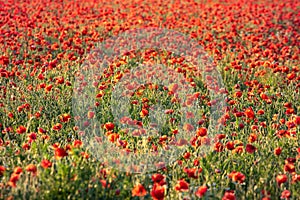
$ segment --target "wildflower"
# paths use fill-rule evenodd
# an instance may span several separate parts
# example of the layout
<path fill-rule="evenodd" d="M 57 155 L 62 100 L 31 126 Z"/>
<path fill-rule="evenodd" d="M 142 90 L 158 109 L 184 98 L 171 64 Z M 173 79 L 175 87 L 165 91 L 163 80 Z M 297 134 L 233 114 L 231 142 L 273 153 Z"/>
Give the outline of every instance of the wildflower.
<path fill-rule="evenodd" d="M 165 187 L 161 186 L 160 184 L 154 183 L 153 187 L 150 194 L 151 194 L 151 195 L 153 199 L 154 200 L 162 200 L 164 199 Z"/>
<path fill-rule="evenodd" d="M 140 113 L 140 115 L 142 118 L 148 116 L 149 112 L 147 109 L 143 108 Z"/>
<path fill-rule="evenodd" d="M 290 199 L 291 195 L 291 192 L 288 190 L 284 190 L 281 194 L 281 198 L 284 199 Z"/>
<path fill-rule="evenodd" d="M 250 153 L 251 154 L 255 152 L 256 151 L 256 147 L 251 144 L 247 144 L 246 147 L 246 152 Z"/>
<path fill-rule="evenodd" d="M 28 135 L 29 143 L 31 143 L 31 142 L 36 140 L 37 138 L 37 134 L 34 132 L 33 132 Z"/>
<path fill-rule="evenodd" d="M 111 122 L 107 122 L 104 126 L 104 128 L 108 131 L 115 129 L 114 128 L 114 124 Z"/>
<path fill-rule="evenodd" d="M 26 132 L 27 128 L 26 130 L 26 127 L 25 127 L 21 125 L 21 126 L 18 127 L 16 131 L 18 134 L 22 134 Z"/>
<path fill-rule="evenodd" d="M 207 186 L 200 186 L 197 190 L 195 194 L 196 196 L 200 198 L 204 196 L 208 189 Z"/>
<path fill-rule="evenodd" d="M 137 184 L 132 190 L 132 196 L 136 196 L 141 197 L 145 196 L 147 193 L 147 192 L 143 185 L 139 184 Z"/>
<path fill-rule="evenodd" d="M 153 174 L 152 177 L 151 176 L 153 182 L 159 184 L 159 185 L 163 185 L 167 182 L 164 181 L 165 177 L 163 175 L 159 174 Z"/>
<path fill-rule="evenodd" d="M 197 136 L 203 137 L 207 135 L 207 129 L 203 127 L 199 128 L 197 130 Z"/>
<path fill-rule="evenodd" d="M 234 146 L 234 142 L 232 141 L 228 141 L 226 144 L 226 148 L 229 150 L 233 150 L 235 147 Z"/>
<path fill-rule="evenodd" d="M 53 130 L 58 131 L 62 129 L 62 124 L 59 123 L 55 124 L 52 128 Z"/>
<path fill-rule="evenodd" d="M 178 183 L 175 185 L 175 190 L 178 191 L 183 192 L 187 192 L 189 188 L 189 184 L 183 179 L 180 180 L 176 182 Z"/>
<path fill-rule="evenodd" d="M 222 199 L 223 200 L 235 200 L 236 198 L 234 192 L 235 191 L 230 190 L 228 191 L 226 191 Z"/>
<path fill-rule="evenodd" d="M 253 109 L 250 107 L 246 109 L 244 113 L 245 114 L 247 118 L 252 119 L 254 119 L 255 115 Z"/>
<path fill-rule="evenodd" d="M 52 166 L 52 162 L 48 161 L 50 160 L 44 159 L 41 161 L 41 166 L 45 169 L 46 169 Z"/>
<path fill-rule="evenodd" d="M 36 165 L 32 164 L 30 164 L 26 166 L 26 171 L 29 172 L 30 172 L 35 176 L 37 172 L 37 168 Z"/>
<path fill-rule="evenodd" d="M 56 148 L 55 151 L 55 158 L 57 159 L 62 158 L 68 155 L 68 153 L 62 148 Z"/>
<path fill-rule="evenodd" d="M 80 140 L 75 140 L 73 144 L 74 148 L 78 148 L 82 146 L 82 141 Z"/>
<path fill-rule="evenodd" d="M 10 186 L 14 188 L 16 187 L 16 183 L 19 179 L 20 175 L 18 174 L 13 173 L 10 178 L 8 184 Z"/>
<path fill-rule="evenodd" d="M 294 163 L 286 163 L 284 166 L 284 171 L 290 173 L 294 173 L 295 171 L 295 167 Z"/>
<path fill-rule="evenodd" d="M 60 121 L 65 123 L 70 121 L 71 117 L 71 115 L 69 114 L 64 114 L 60 116 L 59 115 Z"/>
<path fill-rule="evenodd" d="M 23 171 L 21 167 L 15 167 L 13 172 L 14 174 L 18 174 L 18 175 L 22 173 Z"/>
<path fill-rule="evenodd" d="M 222 152 L 224 149 L 224 147 L 222 143 L 220 142 L 216 142 L 214 146 L 214 150 L 217 152 Z"/>
<path fill-rule="evenodd" d="M 276 149 L 275 147 L 274 154 L 278 156 L 281 154 L 282 150 L 282 148 L 281 147 L 277 147 Z"/>
<path fill-rule="evenodd" d="M 4 176 L 3 175 L 6 170 L 6 168 L 4 166 L 0 165 L 0 176 Z"/>
<path fill-rule="evenodd" d="M 90 111 L 89 111 L 87 115 L 89 119 L 90 119 L 94 118 L 95 114 L 94 112 Z"/>
<path fill-rule="evenodd" d="M 243 173 L 239 172 L 236 172 L 235 171 L 231 172 L 228 176 L 231 180 L 232 178 L 232 181 L 240 183 L 243 183 L 245 181 L 246 177 Z"/>
<path fill-rule="evenodd" d="M 277 183 L 280 187 L 281 184 L 286 182 L 287 180 L 287 175 L 283 174 L 281 175 L 277 175 L 276 180 Z"/>
<path fill-rule="evenodd" d="M 257 139 L 257 135 L 254 133 L 250 134 L 250 136 L 248 138 L 249 143 L 252 143 L 256 141 Z"/>

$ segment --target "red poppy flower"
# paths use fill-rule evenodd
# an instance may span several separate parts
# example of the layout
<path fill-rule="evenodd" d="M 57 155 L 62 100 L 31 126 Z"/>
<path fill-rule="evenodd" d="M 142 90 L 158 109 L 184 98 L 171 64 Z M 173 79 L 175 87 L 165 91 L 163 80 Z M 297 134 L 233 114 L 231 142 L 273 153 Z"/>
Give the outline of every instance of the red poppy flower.
<path fill-rule="evenodd" d="M 37 138 L 37 134 L 34 132 L 33 132 L 28 135 L 29 141 L 30 144 L 31 142 L 36 140 Z"/>
<path fill-rule="evenodd" d="M 291 192 L 288 190 L 284 190 L 281 194 L 281 198 L 284 199 L 290 199 L 291 195 Z"/>
<path fill-rule="evenodd" d="M 180 180 L 176 182 L 178 183 L 175 185 L 175 190 L 178 191 L 183 192 L 187 192 L 189 189 L 189 184 L 183 179 Z"/>
<path fill-rule="evenodd" d="M 116 140 L 117 142 L 118 137 L 119 139 L 119 134 L 115 133 L 112 133 L 108 135 L 109 142 L 110 140 L 113 144 Z"/>
<path fill-rule="evenodd" d="M 14 116 L 15 115 L 11 112 L 9 112 L 8 115 L 9 118 L 13 118 Z"/>
<path fill-rule="evenodd" d="M 65 123 L 70 121 L 71 117 L 71 115 L 69 114 L 64 114 L 60 116 L 59 117 L 61 122 L 65 122 Z"/>
<path fill-rule="evenodd" d="M 63 148 L 56 148 L 55 151 L 55 158 L 57 159 L 62 158 L 69 155 L 68 154 Z"/>
<path fill-rule="evenodd" d="M 140 113 L 140 115 L 142 118 L 148 116 L 149 112 L 147 109 L 143 108 Z"/>
<path fill-rule="evenodd" d="M 226 148 L 229 150 L 233 150 L 235 147 L 234 146 L 234 142 L 232 141 L 228 141 L 226 144 Z"/>
<path fill-rule="evenodd" d="M 110 188 L 110 184 L 108 184 L 108 181 L 101 179 L 103 180 L 100 180 L 101 183 L 103 188 Z"/>
<path fill-rule="evenodd" d="M 3 175 L 6 170 L 6 168 L 4 166 L 0 165 L 0 176 L 4 176 Z"/>
<path fill-rule="evenodd" d="M 47 133 L 45 132 L 47 131 L 42 128 L 38 128 L 38 133 L 43 134 Z"/>
<path fill-rule="evenodd" d="M 13 173 L 10 178 L 8 184 L 10 186 L 14 188 L 16 187 L 16 183 L 19 179 L 20 175 L 18 174 Z"/>
<path fill-rule="evenodd" d="M 22 134 L 26 132 L 27 128 L 26 130 L 26 127 L 25 127 L 21 125 L 21 126 L 18 127 L 16 131 L 18 134 Z"/>
<path fill-rule="evenodd" d="M 164 181 L 165 177 L 163 175 L 159 174 L 153 174 L 152 176 L 152 180 L 155 184 L 156 183 L 160 185 L 163 185 L 167 182 Z"/>
<path fill-rule="evenodd" d="M 46 169 L 52 166 L 52 162 L 48 161 L 50 160 L 45 159 L 41 161 L 41 166 Z"/>
<path fill-rule="evenodd" d="M 203 137 L 207 135 L 207 129 L 203 127 L 201 127 L 197 129 L 197 136 Z"/>
<path fill-rule="evenodd" d="M 114 124 L 111 122 L 106 122 L 108 123 L 104 124 L 104 128 L 108 131 L 115 129 L 114 128 Z"/>
<path fill-rule="evenodd" d="M 136 196 L 141 197 L 145 196 L 147 193 L 147 192 L 143 185 L 139 184 L 137 184 L 132 190 L 132 196 Z"/>
<path fill-rule="evenodd" d="M 271 198 L 269 197 L 263 197 L 262 200 L 271 200 Z"/>
<path fill-rule="evenodd" d="M 281 154 L 282 150 L 282 148 L 281 147 L 277 147 L 276 149 L 275 147 L 274 154 L 278 156 Z"/>
<path fill-rule="evenodd" d="M 246 109 L 244 113 L 246 117 L 250 119 L 254 119 L 255 115 L 253 109 L 250 107 Z"/>
<path fill-rule="evenodd" d="M 54 125 L 52 129 L 56 131 L 58 131 L 62 129 L 62 124 L 58 123 Z"/>
<path fill-rule="evenodd" d="M 52 90 L 53 86 L 52 84 L 49 85 L 45 87 L 45 92 L 50 92 Z"/>
<path fill-rule="evenodd" d="M 183 129 L 188 132 L 192 132 L 194 130 L 194 126 L 192 124 L 186 123 L 185 125 L 184 123 Z"/>
<path fill-rule="evenodd" d="M 246 147 L 246 152 L 251 153 L 251 154 L 255 152 L 256 151 L 256 147 L 251 144 L 247 144 Z"/>
<path fill-rule="evenodd" d="M 198 159 L 195 159 L 193 163 L 194 166 L 199 166 L 200 162 Z"/>
<path fill-rule="evenodd" d="M 207 191 L 208 190 L 207 186 L 200 186 L 195 193 L 195 195 L 199 198 L 203 197 Z"/>
<path fill-rule="evenodd" d="M 236 199 L 234 191 L 230 190 L 228 192 L 227 190 L 222 198 L 222 200 L 235 200 Z"/>
<path fill-rule="evenodd" d="M 290 173 L 294 173 L 295 171 L 295 167 L 294 163 L 286 163 L 284 166 L 284 171 Z"/>
<path fill-rule="evenodd" d="M 295 113 L 295 110 L 292 108 L 287 108 L 285 114 L 290 115 Z"/>
<path fill-rule="evenodd" d="M 294 118 L 294 122 L 298 127 L 300 124 L 300 116 L 295 116 Z"/>
<path fill-rule="evenodd" d="M 188 159 L 190 158 L 191 154 L 190 152 L 186 152 L 185 154 L 184 152 L 183 158 L 187 160 Z"/>
<path fill-rule="evenodd" d="M 21 174 L 23 171 L 21 167 L 15 167 L 13 173 L 16 174 Z"/>
<path fill-rule="evenodd" d="M 163 200 L 164 198 L 165 191 L 165 187 L 164 187 L 159 184 L 154 183 L 153 187 L 150 194 L 151 194 L 151 195 L 153 199 L 154 200 Z"/>
<path fill-rule="evenodd" d="M 77 148 L 81 147 L 82 145 L 82 141 L 80 140 L 75 140 L 73 144 L 74 147 Z"/>
<path fill-rule="evenodd" d="M 287 180 L 287 175 L 283 174 L 281 175 L 277 175 L 276 180 L 277 183 L 280 187 L 281 184 L 286 182 Z"/>
<path fill-rule="evenodd" d="M 37 168 L 36 165 L 32 164 L 30 164 L 26 166 L 26 171 L 29 172 L 30 172 L 35 176 L 37 172 Z"/>
<path fill-rule="evenodd" d="M 252 143 L 256 141 L 257 139 L 257 135 L 254 133 L 250 134 L 250 136 L 248 138 L 249 143 Z"/>
<path fill-rule="evenodd" d="M 258 110 L 257 113 L 259 115 L 263 115 L 265 113 L 264 110 Z"/>
<path fill-rule="evenodd" d="M 224 149 L 224 147 L 222 143 L 220 142 L 216 142 L 214 146 L 214 150 L 217 152 L 222 152 Z"/>
<path fill-rule="evenodd" d="M 294 173 L 292 176 L 292 183 L 295 183 L 300 182 L 300 175 Z"/>
<path fill-rule="evenodd" d="M 188 177 L 191 178 L 196 178 L 194 179 L 198 178 L 198 174 L 202 171 L 201 167 L 200 169 L 194 168 L 184 168 L 184 172 L 187 173 Z"/>
<path fill-rule="evenodd" d="M 234 95 L 235 97 L 240 98 L 242 96 L 242 92 L 241 91 L 237 91 Z"/>
<path fill-rule="evenodd" d="M 235 171 L 231 172 L 228 176 L 231 180 L 232 178 L 232 181 L 240 183 L 243 183 L 245 181 L 246 177 L 243 173 L 239 172 L 236 172 Z"/>

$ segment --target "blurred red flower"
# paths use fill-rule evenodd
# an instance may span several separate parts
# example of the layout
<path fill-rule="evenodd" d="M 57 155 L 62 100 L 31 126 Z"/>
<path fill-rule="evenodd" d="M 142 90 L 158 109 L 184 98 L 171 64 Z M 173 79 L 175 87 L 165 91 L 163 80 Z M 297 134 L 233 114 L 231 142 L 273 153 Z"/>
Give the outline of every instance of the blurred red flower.
<path fill-rule="evenodd" d="M 147 192 L 143 185 L 139 184 L 137 184 L 132 190 L 132 196 L 136 196 L 141 197 L 145 196 L 147 193 Z"/>
<path fill-rule="evenodd" d="M 4 166 L 0 165 L 0 176 L 4 176 L 3 175 L 6 170 L 6 168 Z"/>
<path fill-rule="evenodd" d="M 25 127 L 21 125 L 21 126 L 18 127 L 16 131 L 18 134 L 22 134 L 26 132 L 27 128 L 26 130 L 26 127 Z"/>
<path fill-rule="evenodd" d="M 255 152 L 256 151 L 256 147 L 251 144 L 247 144 L 246 147 L 246 152 L 250 153 L 251 154 Z"/>
<path fill-rule="evenodd" d="M 62 158 L 69 155 L 68 154 L 63 148 L 56 148 L 55 151 L 55 158 L 57 159 Z"/>
<path fill-rule="evenodd" d="M 200 186 L 195 193 L 196 196 L 200 198 L 204 196 L 208 189 L 207 186 Z"/>
<path fill-rule="evenodd" d="M 197 136 L 203 137 L 207 135 L 207 129 L 205 127 L 201 127 L 197 129 Z"/>
<path fill-rule="evenodd" d="M 165 187 L 160 185 L 161 184 L 154 183 L 153 187 L 150 194 L 151 194 L 151 195 L 153 199 L 154 200 L 162 200 L 164 199 Z"/>
<path fill-rule="evenodd" d="M 227 176 L 231 179 L 232 179 L 232 181 L 240 183 L 243 183 L 245 181 L 246 177 L 243 173 L 234 171 L 232 172 Z"/>
<path fill-rule="evenodd" d="M 278 156 L 281 154 L 282 150 L 282 148 L 281 147 L 277 147 L 276 149 L 275 147 L 274 154 Z"/>
<path fill-rule="evenodd" d="M 226 191 L 223 196 L 222 199 L 223 200 L 235 200 L 236 199 L 234 191 L 230 190 L 228 191 Z"/>
<path fill-rule="evenodd" d="M 290 199 L 291 195 L 291 192 L 288 190 L 284 190 L 281 194 L 281 198 L 284 199 Z"/>
<path fill-rule="evenodd" d="M 52 162 L 46 159 L 43 159 L 41 162 L 41 166 L 46 169 L 52 166 Z"/>
<path fill-rule="evenodd" d="M 250 119 L 254 119 L 255 115 L 253 109 L 250 107 L 246 109 L 244 113 L 246 117 Z"/>
<path fill-rule="evenodd" d="M 287 180 L 287 175 L 283 174 L 281 175 L 277 175 L 276 180 L 277 183 L 280 187 L 281 184 L 286 182 Z"/>
<path fill-rule="evenodd" d="M 104 128 L 108 131 L 115 129 L 114 128 L 114 124 L 111 122 L 106 122 L 108 123 L 104 124 Z"/>
<path fill-rule="evenodd" d="M 60 121 L 65 123 L 70 121 L 71 117 L 71 115 L 69 114 L 62 114 L 60 117 L 59 115 Z"/>
<path fill-rule="evenodd" d="M 175 185 L 175 190 L 178 191 L 183 192 L 187 192 L 189 189 L 189 184 L 183 179 L 180 180 L 176 182 L 178 183 Z"/>
<path fill-rule="evenodd" d="M 32 176 L 36 176 L 37 170 L 37 169 L 36 165 L 32 164 L 30 164 L 26 166 L 26 171 L 28 172 L 30 172 L 34 175 Z"/>
<path fill-rule="evenodd" d="M 58 131 L 62 129 L 62 124 L 59 123 L 55 124 L 52 128 L 53 130 Z"/>
<path fill-rule="evenodd" d="M 155 184 L 156 183 L 160 185 L 162 185 L 166 184 L 165 179 L 165 177 L 163 175 L 159 174 L 153 174 L 152 176 L 152 180 Z"/>

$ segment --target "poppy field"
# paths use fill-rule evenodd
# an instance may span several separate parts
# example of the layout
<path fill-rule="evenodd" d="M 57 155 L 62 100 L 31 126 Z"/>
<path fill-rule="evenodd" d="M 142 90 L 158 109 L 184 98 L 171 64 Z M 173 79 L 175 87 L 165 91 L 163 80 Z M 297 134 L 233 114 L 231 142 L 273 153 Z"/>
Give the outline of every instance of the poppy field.
<path fill-rule="evenodd" d="M 282 1 L 256 0 L 129 0 L 85 1 L 65 0 L 0 1 L 0 199 L 169 199 L 220 199 L 224 200 L 247 199 L 300 199 L 300 2 L 291 0 Z"/>

